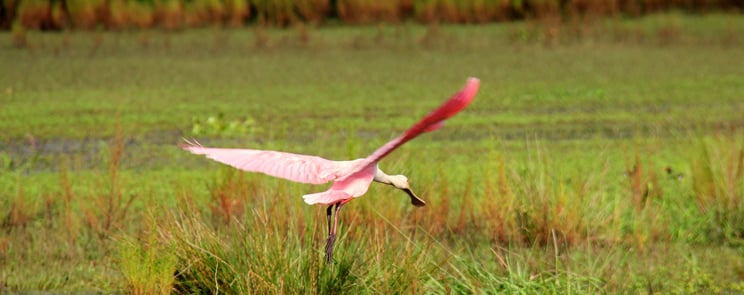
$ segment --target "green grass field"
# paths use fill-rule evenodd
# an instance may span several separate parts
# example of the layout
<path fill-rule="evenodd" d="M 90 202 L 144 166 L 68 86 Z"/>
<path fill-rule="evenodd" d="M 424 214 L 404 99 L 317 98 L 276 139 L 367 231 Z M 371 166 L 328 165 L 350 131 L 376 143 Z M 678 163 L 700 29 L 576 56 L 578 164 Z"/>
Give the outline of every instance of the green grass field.
<path fill-rule="evenodd" d="M 124 291 L 138 294 L 177 293 L 553 293 L 570 294 L 625 293 L 734 294 L 744 292 L 744 18 L 736 14 L 696 16 L 670 13 L 629 20 L 610 20 L 590 26 L 529 22 L 472 26 L 395 25 L 276 29 L 206 29 L 167 33 L 159 31 L 25 33 L 30 48 L 13 49 L 11 32 L 0 32 L 0 202 L 0 291 Z M 405 173 L 428 206 L 420 209 L 410 206 L 406 195 L 379 184 L 341 210 L 341 230 L 333 265 L 324 264 L 325 207 L 304 205 L 300 195 L 326 190 L 326 186 L 296 184 L 256 174 L 241 173 L 176 148 L 182 137 L 195 138 L 205 145 L 281 150 L 338 159 L 361 158 L 397 135 L 459 89 L 469 75 L 481 78 L 481 89 L 474 103 L 436 132 L 421 136 L 390 155 L 379 166 L 388 173 Z"/>

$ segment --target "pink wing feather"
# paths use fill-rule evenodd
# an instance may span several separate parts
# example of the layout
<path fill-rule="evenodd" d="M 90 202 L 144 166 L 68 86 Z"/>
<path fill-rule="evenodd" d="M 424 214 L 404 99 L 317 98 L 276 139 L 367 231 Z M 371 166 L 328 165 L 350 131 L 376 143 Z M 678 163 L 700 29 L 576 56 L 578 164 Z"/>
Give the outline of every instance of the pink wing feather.
<path fill-rule="evenodd" d="M 245 149 L 211 148 L 203 147 L 195 143 L 188 142 L 188 144 L 182 144 L 180 147 L 195 154 L 204 155 L 208 158 L 234 167 L 243 170 L 263 173 L 272 176 L 286 179 L 297 182 L 313 184 L 322 184 L 339 178 L 344 162 L 333 161 L 315 156 L 304 155 L 273 151 Z"/>
<path fill-rule="evenodd" d="M 361 161 L 355 164 L 350 173 L 342 178 L 348 177 L 374 164 L 400 146 L 412 139 L 423 133 L 435 130 L 442 126 L 444 121 L 453 116 L 465 108 L 474 98 L 478 91 L 480 82 L 478 78 L 469 78 L 463 88 L 442 105 L 430 113 L 400 136 L 392 140 L 379 148 L 369 156 Z"/>

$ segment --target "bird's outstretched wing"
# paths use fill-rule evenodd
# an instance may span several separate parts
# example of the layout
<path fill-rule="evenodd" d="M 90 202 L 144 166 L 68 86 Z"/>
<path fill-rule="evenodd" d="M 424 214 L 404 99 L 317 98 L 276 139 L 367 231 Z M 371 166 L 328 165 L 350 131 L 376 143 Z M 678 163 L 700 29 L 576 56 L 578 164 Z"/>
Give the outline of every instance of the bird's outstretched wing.
<path fill-rule="evenodd" d="M 217 148 L 206 148 L 195 142 L 188 141 L 184 144 L 180 144 L 179 147 L 192 153 L 206 156 L 206 157 L 242 170 L 261 173 L 297 182 L 313 184 L 321 184 L 334 180 L 340 176 L 341 170 L 344 162 L 332 161 L 316 156 L 304 155 L 274 151 L 243 149 Z"/>
<path fill-rule="evenodd" d="M 480 83 L 479 79 L 475 78 L 468 78 L 465 86 L 444 103 L 410 128 L 400 136 L 392 140 L 379 148 L 369 156 L 362 161 L 357 162 L 346 177 L 363 170 L 367 167 L 374 164 L 400 146 L 412 139 L 423 133 L 435 130 L 442 126 L 445 120 L 453 116 L 465 108 L 474 98 L 478 91 Z"/>

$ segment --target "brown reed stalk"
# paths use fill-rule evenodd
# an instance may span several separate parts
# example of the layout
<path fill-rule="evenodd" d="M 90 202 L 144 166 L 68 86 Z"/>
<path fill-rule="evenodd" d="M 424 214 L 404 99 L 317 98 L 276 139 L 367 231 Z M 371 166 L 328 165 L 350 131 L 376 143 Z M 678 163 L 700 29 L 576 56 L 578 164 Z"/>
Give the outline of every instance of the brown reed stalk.
<path fill-rule="evenodd" d="M 454 230 L 455 233 L 461 234 L 465 233 L 467 228 L 475 227 L 473 220 L 474 211 L 477 209 L 473 204 L 472 197 L 472 190 L 473 184 L 472 175 L 469 175 L 467 181 L 465 185 L 465 189 L 462 194 L 462 201 L 458 215 L 457 224 Z"/>
<path fill-rule="evenodd" d="M 16 228 L 25 229 L 31 220 L 33 215 L 32 210 L 27 202 L 22 183 L 21 183 L 19 177 L 15 196 L 9 205 L 9 209 L 7 214 L 0 224 L 7 232 L 9 232 Z"/>
<path fill-rule="evenodd" d="M 636 212 L 640 212 L 644 207 L 646 199 L 648 195 L 647 187 L 643 180 L 643 164 L 641 161 L 640 156 L 638 152 L 635 153 L 634 163 L 631 165 L 629 161 L 626 160 L 626 173 L 629 179 L 630 188 L 632 196 L 632 203 L 634 208 Z"/>
<path fill-rule="evenodd" d="M 440 203 L 438 205 L 436 210 L 426 210 L 430 214 L 426 220 L 429 220 L 429 226 L 427 231 L 436 236 L 442 233 L 447 229 L 448 219 L 449 219 L 450 203 L 449 183 L 446 177 L 442 177 L 438 182 L 439 186 L 438 192 L 440 197 Z M 440 171 L 439 175 L 444 175 L 444 172 Z"/>
<path fill-rule="evenodd" d="M 115 229 L 119 228 L 127 217 L 130 209 L 137 195 L 133 194 L 125 197 L 123 190 L 124 185 L 121 181 L 120 174 L 121 166 L 125 150 L 123 134 L 121 126 L 119 113 L 117 111 L 114 137 L 109 145 L 110 149 L 108 164 L 108 173 L 105 178 L 101 179 L 108 190 L 106 193 L 98 193 L 92 196 L 92 202 L 81 204 L 85 219 L 86 226 L 101 239 L 109 237 Z"/>
<path fill-rule="evenodd" d="M 242 196 L 246 195 L 249 190 L 242 171 L 238 171 L 230 168 L 224 170 L 222 176 L 216 180 L 214 184 L 210 185 L 209 189 L 212 202 L 209 206 L 213 217 L 221 223 L 227 225 L 242 219 L 245 213 L 245 201 Z"/>
<path fill-rule="evenodd" d="M 63 219 L 64 231 L 69 250 L 71 251 L 68 253 L 69 257 L 73 257 L 76 242 L 79 237 L 79 230 L 76 218 L 76 215 L 73 211 L 72 204 L 75 196 L 73 192 L 68 173 L 68 161 L 65 159 L 62 163 L 60 178 L 60 185 L 62 189 Z"/>
<path fill-rule="evenodd" d="M 493 192 L 491 181 L 491 169 L 486 170 L 486 179 L 484 182 L 484 194 L 486 205 L 491 225 L 491 236 L 493 240 L 499 243 L 507 243 L 517 237 L 509 229 L 510 225 L 513 228 L 509 221 L 514 219 L 510 215 L 518 209 L 513 206 L 514 197 L 506 174 L 505 165 L 503 157 L 499 156 L 491 162 L 496 163 L 496 187 L 499 192 Z"/>

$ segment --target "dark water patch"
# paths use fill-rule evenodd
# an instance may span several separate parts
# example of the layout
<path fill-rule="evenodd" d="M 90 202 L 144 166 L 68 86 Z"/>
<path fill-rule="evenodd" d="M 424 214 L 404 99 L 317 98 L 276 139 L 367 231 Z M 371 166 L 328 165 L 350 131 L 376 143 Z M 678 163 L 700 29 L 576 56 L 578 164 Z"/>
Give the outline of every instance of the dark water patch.
<path fill-rule="evenodd" d="M 612 140 L 620 141 L 638 138 L 676 139 L 707 134 L 737 134 L 744 130 L 744 119 L 727 121 L 704 124 L 696 123 L 683 124 L 679 122 L 644 124 L 636 122 L 591 123 L 583 122 L 564 122 L 533 124 L 487 124 L 469 125 L 465 128 L 454 126 L 448 126 L 425 136 L 432 142 L 480 142 L 494 140 L 505 142 L 520 142 L 533 139 L 549 142 Z M 0 171 L 22 171 L 26 173 L 57 171 L 61 169 L 83 170 L 107 168 L 114 140 L 110 138 L 89 138 L 85 139 L 54 139 L 17 141 L 4 144 L 0 150 Z M 196 138 L 202 145 L 217 147 L 269 149 L 318 155 L 324 157 L 335 158 L 338 154 L 326 154 L 317 147 L 336 145 L 332 151 L 338 151 L 349 145 L 358 143 L 359 148 L 354 151 L 360 158 L 373 149 L 369 141 L 384 142 L 397 136 L 397 132 L 373 130 L 358 130 L 351 132 L 347 130 L 309 132 L 305 130 L 290 130 L 275 139 L 243 138 L 214 138 L 204 137 Z M 133 137 L 125 137 L 122 142 L 123 152 L 120 169 L 141 170 L 180 167 L 187 169 L 205 165 L 203 160 L 180 150 L 177 145 L 183 142 L 184 135 L 179 129 Z"/>
<path fill-rule="evenodd" d="M 521 141 L 532 138 L 554 142 L 583 140 L 588 141 L 597 139 L 618 140 L 627 140 L 640 137 L 671 138 L 699 133 L 734 134 L 744 130 L 744 119 L 704 124 L 697 123 L 681 124 L 677 122 L 673 123 L 658 123 L 651 125 L 645 125 L 634 122 L 610 124 L 587 124 L 570 122 L 545 124 L 530 124 L 526 125 L 514 124 L 507 125 L 503 124 L 481 124 L 464 128 L 444 128 L 430 135 L 434 140 L 443 141 L 475 141 L 491 139 L 497 139 L 507 141 Z"/>
<path fill-rule="evenodd" d="M 114 138 L 94 138 L 72 139 L 62 138 L 42 139 L 38 140 L 31 138 L 27 140 L 3 143 L 0 149 L 0 169 L 38 171 L 52 171 L 61 169 L 66 160 L 69 169 L 92 169 L 105 167 L 111 156 L 111 148 L 116 144 Z M 128 167 L 139 166 L 143 164 L 139 159 L 147 158 L 147 152 L 158 146 L 171 146 L 175 148 L 176 144 L 181 137 L 181 131 L 168 131 L 153 133 L 138 137 L 124 137 L 121 142 L 124 153 L 122 164 L 124 168 Z"/>

